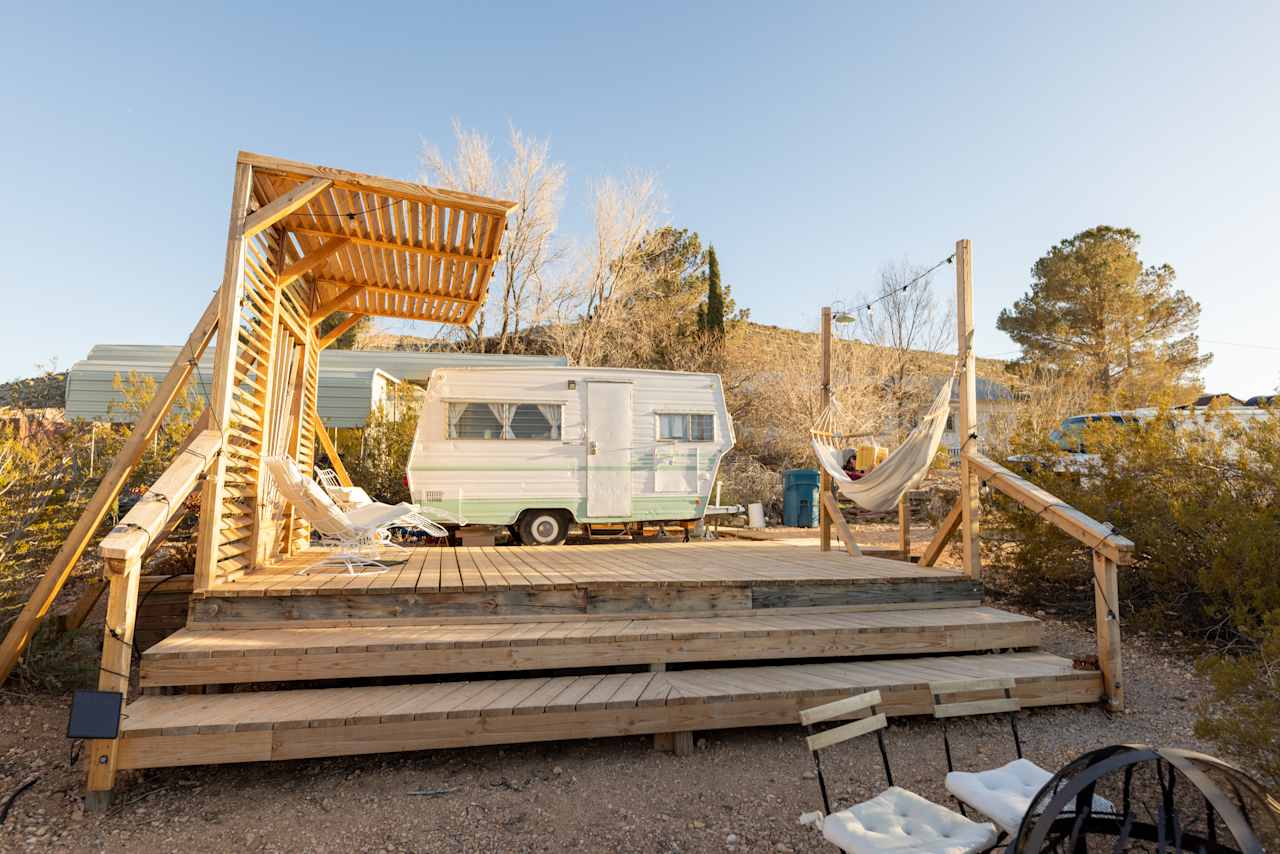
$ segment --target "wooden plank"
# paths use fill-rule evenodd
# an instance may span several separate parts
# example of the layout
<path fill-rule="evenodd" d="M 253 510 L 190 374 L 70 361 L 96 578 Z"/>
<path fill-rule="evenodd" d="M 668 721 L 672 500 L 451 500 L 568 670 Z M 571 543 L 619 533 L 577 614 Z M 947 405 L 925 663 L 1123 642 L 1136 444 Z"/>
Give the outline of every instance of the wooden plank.
<path fill-rule="evenodd" d="M 363 318 L 363 314 L 353 312 L 325 335 L 318 340 L 318 347 L 322 350 L 326 349 L 334 343 L 346 332 L 350 329 Z"/>
<path fill-rule="evenodd" d="M 156 390 L 154 395 L 135 423 L 131 433 L 105 473 L 96 490 L 0 645 L 0 684 L 7 678 L 78 562 L 94 533 L 105 518 L 127 479 L 151 441 L 173 402 L 186 383 L 218 326 L 219 297 L 215 294 Z"/>
<path fill-rule="evenodd" d="M 832 310 L 830 306 L 822 306 L 821 313 L 820 389 L 822 396 L 819 407 L 819 413 L 831 404 L 831 360 Z M 833 520 L 837 517 L 844 521 L 836 506 L 832 513 L 832 507 L 835 503 L 831 497 L 832 479 L 824 467 L 819 466 L 820 479 L 819 492 L 821 497 L 819 519 L 820 551 L 828 553 L 831 549 L 831 528 Z M 850 538 L 845 538 L 846 550 L 851 544 L 855 550 L 859 547 Z"/>
<path fill-rule="evenodd" d="M 317 413 L 312 422 L 312 427 L 318 440 L 342 486 L 350 488 L 353 484 L 334 444 L 328 435 Z"/>
<path fill-rule="evenodd" d="M 312 199 L 332 186 L 332 181 L 326 178 L 312 178 L 301 183 L 289 191 L 256 210 L 245 219 L 244 236 L 248 238 L 270 227 L 284 218 L 308 204 Z"/>
<path fill-rule="evenodd" d="M 848 716 L 881 703 L 881 694 L 877 691 L 872 691 L 841 700 L 802 710 L 800 716 L 801 723 L 808 725 L 840 717 Z"/>
<path fill-rule="evenodd" d="M 938 705 L 934 709 L 934 717 L 939 718 L 945 718 L 986 714 L 1016 712 L 1022 707 L 1016 699 L 988 699 Z"/>
<path fill-rule="evenodd" d="M 898 547 L 903 560 L 910 560 L 911 554 L 911 536 L 910 532 L 911 520 L 911 511 L 908 493 L 904 493 L 899 500 L 898 507 L 899 539 Z"/>
<path fill-rule="evenodd" d="M 947 542 L 960 525 L 963 507 L 963 499 L 959 497 L 953 506 L 941 523 L 937 532 L 925 549 L 918 565 L 924 567 L 933 567 L 941 555 Z"/>
<path fill-rule="evenodd" d="M 887 724 L 887 718 L 882 712 L 864 719 L 829 729 L 817 734 L 806 738 L 806 743 L 810 751 L 816 751 L 884 728 Z"/>
<path fill-rule="evenodd" d="M 936 696 L 983 691 L 1010 690 L 1015 686 L 1015 681 L 1008 677 L 994 677 L 992 678 L 970 679 L 956 679 L 945 681 L 934 681 L 929 683 L 930 691 Z"/>

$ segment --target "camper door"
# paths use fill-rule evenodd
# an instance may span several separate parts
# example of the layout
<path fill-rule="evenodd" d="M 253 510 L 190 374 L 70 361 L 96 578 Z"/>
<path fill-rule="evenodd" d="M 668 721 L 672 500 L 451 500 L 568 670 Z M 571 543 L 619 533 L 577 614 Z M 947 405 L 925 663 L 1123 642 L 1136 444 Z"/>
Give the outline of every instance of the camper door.
<path fill-rule="evenodd" d="M 631 451 L 632 437 L 632 400 L 633 388 L 630 383 L 588 381 L 587 388 L 586 436 L 587 514 L 591 518 L 631 516 L 632 511 Z"/>

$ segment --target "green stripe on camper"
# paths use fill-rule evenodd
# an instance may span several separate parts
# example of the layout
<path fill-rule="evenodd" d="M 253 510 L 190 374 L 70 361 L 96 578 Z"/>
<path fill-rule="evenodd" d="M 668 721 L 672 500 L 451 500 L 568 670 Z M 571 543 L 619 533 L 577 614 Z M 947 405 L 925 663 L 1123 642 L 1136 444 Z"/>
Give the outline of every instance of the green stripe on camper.
<path fill-rule="evenodd" d="M 471 524 L 508 525 L 514 523 L 522 511 L 530 508 L 547 509 L 565 509 L 571 511 L 577 520 L 583 522 L 596 522 L 626 520 L 640 521 L 695 518 L 701 513 L 702 499 L 697 496 L 637 496 L 632 499 L 632 512 L 624 517 L 591 517 L 586 514 L 586 500 L 558 497 L 522 497 L 517 500 L 507 499 L 463 499 L 460 508 L 457 501 L 434 502 L 432 506 L 453 513 L 458 513 Z"/>

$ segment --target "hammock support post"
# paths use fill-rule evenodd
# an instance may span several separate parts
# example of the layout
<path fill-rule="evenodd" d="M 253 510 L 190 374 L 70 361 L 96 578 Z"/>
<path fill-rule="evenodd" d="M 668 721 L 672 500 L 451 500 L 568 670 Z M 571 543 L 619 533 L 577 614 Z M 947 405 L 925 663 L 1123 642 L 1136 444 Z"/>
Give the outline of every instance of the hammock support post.
<path fill-rule="evenodd" d="M 976 355 L 971 344 L 974 334 L 974 322 L 972 276 L 972 241 L 962 239 L 956 242 L 955 258 L 956 280 L 956 305 L 958 353 L 962 354 L 963 362 L 959 375 L 959 407 L 957 429 L 961 444 L 960 463 L 960 487 L 962 564 L 965 574 L 976 580 L 981 579 L 982 571 L 979 549 L 980 498 L 978 481 L 970 461 L 970 455 L 977 451 Z"/>
<path fill-rule="evenodd" d="M 821 381 L 822 407 L 826 406 L 830 403 L 831 393 L 831 354 L 832 312 L 830 306 L 823 306 L 821 313 Z M 827 499 L 832 490 L 832 480 L 830 474 L 820 466 L 820 478 L 819 491 L 822 498 L 819 503 L 820 551 L 828 553 L 831 549 L 831 539 L 832 517 Z M 856 543 L 846 539 L 846 549 L 851 545 L 856 549 Z M 829 504 L 836 504 L 833 498 Z"/>

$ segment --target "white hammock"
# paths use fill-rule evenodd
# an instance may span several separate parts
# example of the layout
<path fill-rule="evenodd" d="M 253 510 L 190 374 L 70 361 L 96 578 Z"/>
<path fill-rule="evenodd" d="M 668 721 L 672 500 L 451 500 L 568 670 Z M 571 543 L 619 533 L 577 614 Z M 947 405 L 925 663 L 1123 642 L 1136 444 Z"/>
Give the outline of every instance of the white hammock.
<path fill-rule="evenodd" d="M 893 509 L 907 491 L 917 486 L 924 478 L 937 453 L 946 424 L 952 389 L 956 374 L 954 370 L 938 392 L 929 410 L 898 447 L 882 462 L 858 480 L 851 479 L 843 468 L 840 450 L 834 444 L 834 440 L 853 437 L 834 432 L 832 428 L 835 415 L 835 404 L 829 404 L 811 431 L 811 441 L 819 463 L 831 477 L 842 495 L 868 511 L 885 511 Z"/>

